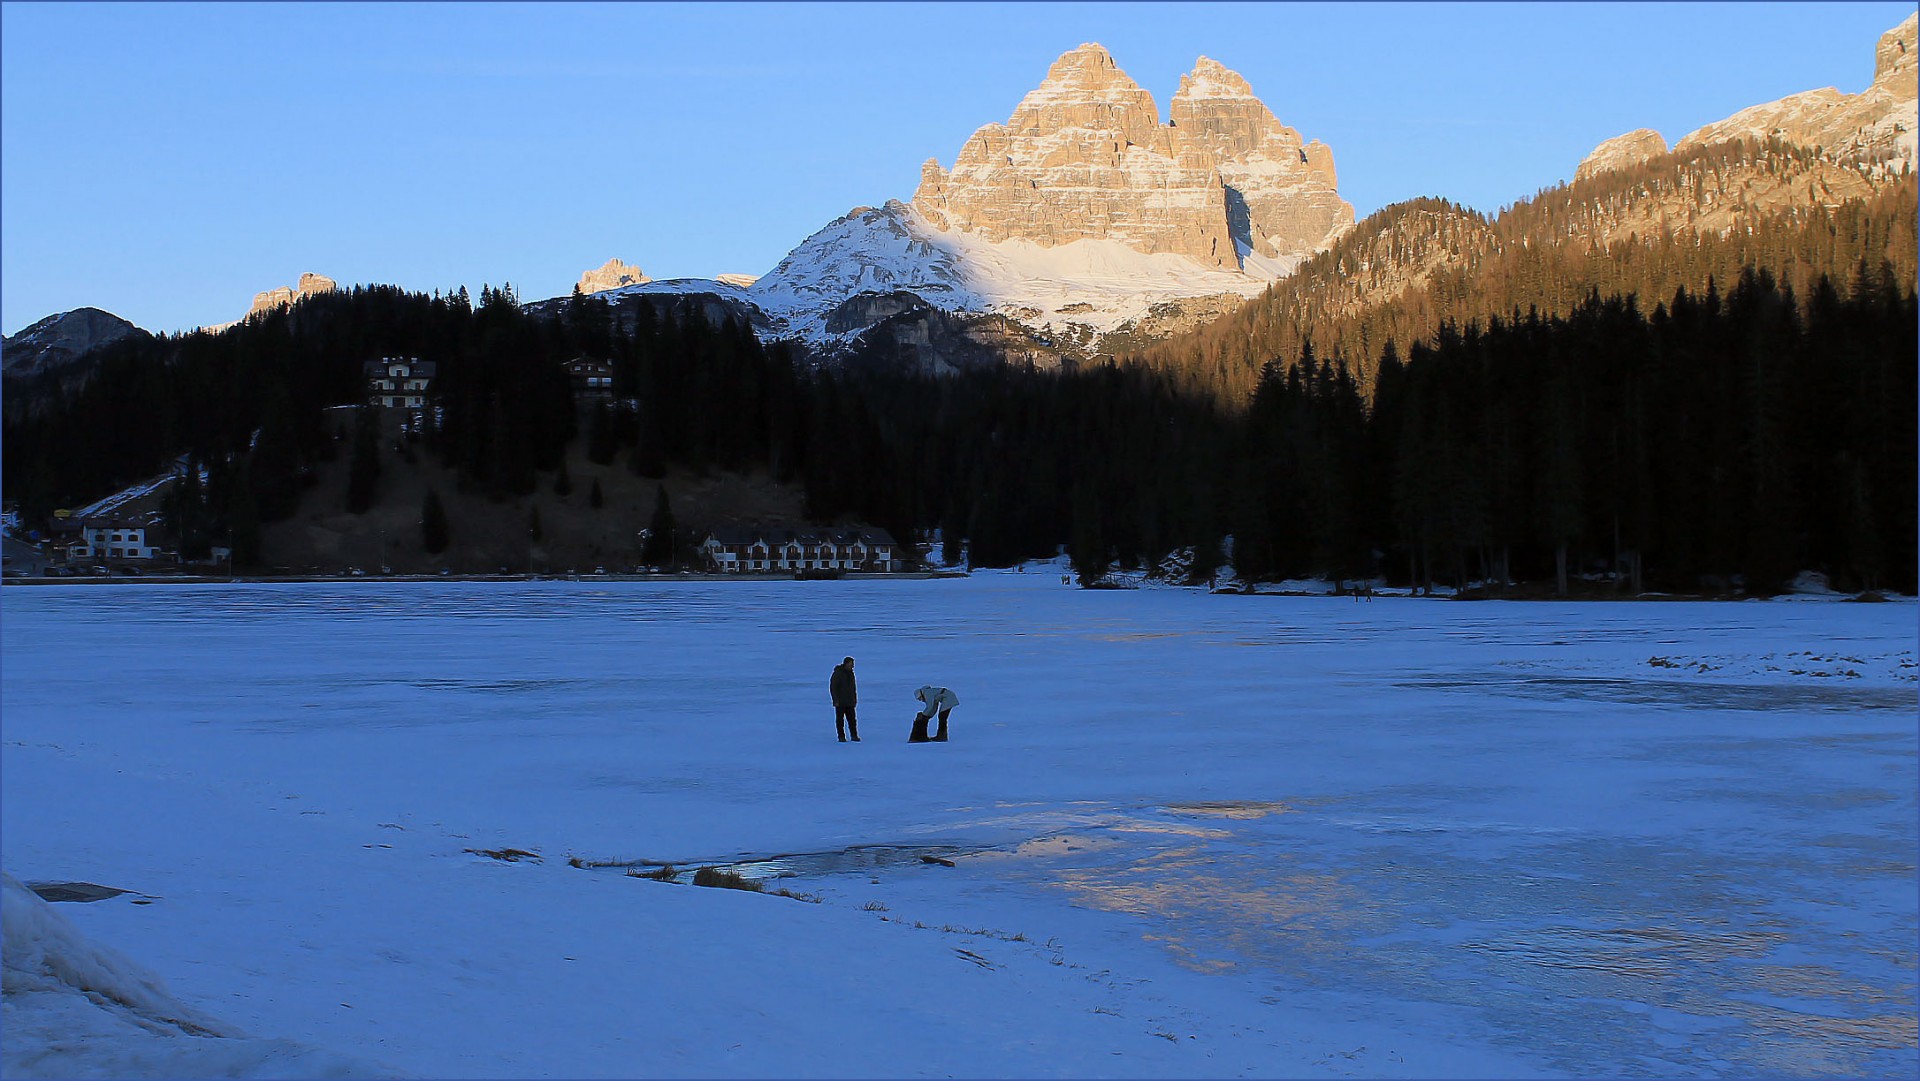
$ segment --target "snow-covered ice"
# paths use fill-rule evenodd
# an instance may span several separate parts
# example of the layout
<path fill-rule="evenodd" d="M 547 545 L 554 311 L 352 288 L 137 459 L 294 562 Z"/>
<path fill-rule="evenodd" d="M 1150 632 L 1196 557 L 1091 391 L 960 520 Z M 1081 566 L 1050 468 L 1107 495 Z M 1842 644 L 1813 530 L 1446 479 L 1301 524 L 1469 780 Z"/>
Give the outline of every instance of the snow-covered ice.
<path fill-rule="evenodd" d="M 91 882 L 132 892 L 100 901 L 49 905 L 7 884 L 4 1073 L 31 1075 L 809 1076 L 1893 1076 L 1915 1071 L 1916 611 L 1913 603 L 1478 603 L 1070 589 L 1053 570 L 927 582 L 110 584 L 4 590 L 0 857 L 22 883 Z M 803 899 L 641 880 L 618 865 L 740 863 Z M 950 745 L 907 746 L 913 689 L 932 681 L 960 692 Z M 862 744 L 834 743 L 826 675 L 844 654 L 858 658 Z M 98 979 L 68 978 L 66 957 L 92 958 Z M 536 852 L 509 862 L 473 850 Z"/>
<path fill-rule="evenodd" d="M 193 1077 L 368 1077 L 392 1073 L 345 1057 L 284 1041 L 250 1038 L 178 1001 L 165 988 L 163 980 L 120 955 L 87 940 L 48 903 L 7 874 L 3 885 L 5 1033 L 5 1068 L 10 1076 Z"/>

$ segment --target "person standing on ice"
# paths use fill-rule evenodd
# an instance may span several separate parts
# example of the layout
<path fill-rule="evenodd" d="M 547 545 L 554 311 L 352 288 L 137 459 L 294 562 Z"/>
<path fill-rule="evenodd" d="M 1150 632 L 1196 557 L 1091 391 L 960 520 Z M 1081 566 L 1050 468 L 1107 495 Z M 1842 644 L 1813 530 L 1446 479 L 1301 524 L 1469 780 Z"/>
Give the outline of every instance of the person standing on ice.
<path fill-rule="evenodd" d="M 833 669 L 830 679 L 830 696 L 835 709 L 835 723 L 839 742 L 846 742 L 850 733 L 853 742 L 859 742 L 856 713 L 857 691 L 854 670 L 854 658 L 846 657 L 841 664 Z"/>
<path fill-rule="evenodd" d="M 923 704 L 915 718 L 909 740 L 911 743 L 948 741 L 948 719 L 952 710 L 958 703 L 957 695 L 948 688 L 926 685 L 915 692 L 915 698 Z M 928 724 L 937 712 L 939 723 L 936 734 L 930 738 L 927 733 Z"/>

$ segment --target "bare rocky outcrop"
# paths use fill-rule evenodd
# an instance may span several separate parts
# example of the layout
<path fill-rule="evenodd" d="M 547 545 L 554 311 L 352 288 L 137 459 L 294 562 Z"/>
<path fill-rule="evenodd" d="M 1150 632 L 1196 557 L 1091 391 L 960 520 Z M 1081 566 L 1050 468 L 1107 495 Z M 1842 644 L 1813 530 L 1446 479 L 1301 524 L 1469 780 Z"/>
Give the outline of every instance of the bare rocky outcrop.
<path fill-rule="evenodd" d="M 1600 144 L 1580 163 L 1575 173 L 1575 181 L 1609 171 L 1628 168 L 1668 152 L 1666 140 L 1655 130 L 1643 128 L 1606 140 Z"/>
<path fill-rule="evenodd" d="M 1332 149 L 1317 140 L 1305 142 L 1297 131 L 1279 122 L 1241 75 L 1204 56 L 1182 80 L 1168 108 L 1175 142 L 1199 148 L 1211 159 L 1227 191 L 1230 232 L 1252 253 L 1272 259 L 1306 255 L 1324 248 L 1354 223 L 1352 206 L 1338 197 Z"/>
<path fill-rule="evenodd" d="M 1006 124 L 987 124 L 966 141 L 950 171 L 928 160 L 913 205 L 932 225 L 996 241 L 1020 240 L 1049 247 L 1086 239 L 1115 240 L 1141 252 L 1179 254 L 1207 267 L 1241 270 L 1248 254 L 1264 258 L 1297 257 L 1322 248 L 1353 222 L 1352 207 L 1338 198 L 1331 150 L 1280 124 L 1239 75 L 1203 56 L 1183 80 L 1164 125 L 1152 96 L 1119 69 L 1104 47 L 1086 43 L 1055 60 L 1042 84 L 1023 98 Z"/>
<path fill-rule="evenodd" d="M 653 280 L 638 267 L 613 258 L 599 268 L 583 273 L 578 283 L 578 290 L 584 294 L 598 293 L 627 286 L 647 283 Z"/>
<path fill-rule="evenodd" d="M 1876 47 L 1874 81 L 1863 93 L 1850 95 L 1828 86 L 1745 109 L 1722 121 L 1706 125 L 1679 140 L 1676 151 L 1744 138 L 1777 138 L 1806 147 L 1819 147 L 1837 160 L 1867 162 L 1914 161 L 1920 132 L 1914 51 L 1920 15 L 1911 15 L 1881 37 Z"/>
<path fill-rule="evenodd" d="M 44 318 L 0 342 L 0 368 L 7 377 L 25 379 L 70 367 L 98 349 L 131 336 L 146 337 L 148 332 L 119 317 L 94 307 L 84 307 Z"/>
<path fill-rule="evenodd" d="M 1750 107 L 1689 133 L 1672 147 L 1673 153 L 1741 139 L 1764 140 L 1771 138 L 1823 151 L 1837 162 L 1866 164 L 1914 162 L 1920 147 L 1920 110 L 1915 106 L 1920 87 L 1916 80 L 1915 51 L 1920 15 L 1912 15 L 1880 37 L 1875 50 L 1875 77 L 1863 93 L 1849 95 L 1829 86 Z M 1666 142 L 1651 129 L 1641 129 L 1602 142 L 1576 169 L 1575 180 L 1634 166 L 1668 152 Z"/>
<path fill-rule="evenodd" d="M 335 291 L 339 287 L 333 279 L 309 272 L 301 275 L 296 286 L 291 288 L 283 287 L 257 293 L 247 315 L 251 316 L 259 313 L 289 306 L 297 300 L 316 294 Z"/>

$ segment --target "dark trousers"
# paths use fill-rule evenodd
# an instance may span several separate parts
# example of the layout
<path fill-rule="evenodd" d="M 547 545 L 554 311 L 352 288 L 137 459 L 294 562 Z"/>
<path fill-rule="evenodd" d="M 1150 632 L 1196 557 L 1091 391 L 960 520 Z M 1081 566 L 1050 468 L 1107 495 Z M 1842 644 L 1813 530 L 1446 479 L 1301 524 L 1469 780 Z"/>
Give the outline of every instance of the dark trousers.
<path fill-rule="evenodd" d="M 850 731 L 853 741 L 859 741 L 857 729 L 857 720 L 854 706 L 835 706 L 835 719 L 837 736 L 841 741 L 845 741 Z"/>
<path fill-rule="evenodd" d="M 948 718 L 952 709 L 941 710 L 938 716 L 939 724 L 936 734 L 930 739 L 927 732 L 928 724 L 932 719 L 931 715 L 917 713 L 908 742 L 948 741 Z"/>

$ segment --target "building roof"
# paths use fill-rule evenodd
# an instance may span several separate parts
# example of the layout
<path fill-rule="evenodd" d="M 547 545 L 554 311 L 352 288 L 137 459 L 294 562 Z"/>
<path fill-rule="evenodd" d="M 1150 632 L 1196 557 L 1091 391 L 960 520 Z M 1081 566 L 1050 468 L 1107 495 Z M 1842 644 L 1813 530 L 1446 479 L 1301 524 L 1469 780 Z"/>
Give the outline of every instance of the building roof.
<path fill-rule="evenodd" d="M 368 376 L 384 375 L 387 367 L 394 364 L 400 364 L 408 367 L 410 376 L 430 378 L 436 376 L 438 363 L 403 357 L 391 357 L 366 361 L 363 366 L 363 372 Z"/>
<path fill-rule="evenodd" d="M 795 544 L 806 546 L 832 543 L 838 546 L 851 546 L 857 543 L 869 547 L 896 546 L 896 542 L 886 530 L 865 527 L 852 530 L 832 531 L 813 528 L 775 527 L 721 527 L 709 531 L 708 536 L 722 544 L 747 546 L 761 541 L 774 548 Z"/>

